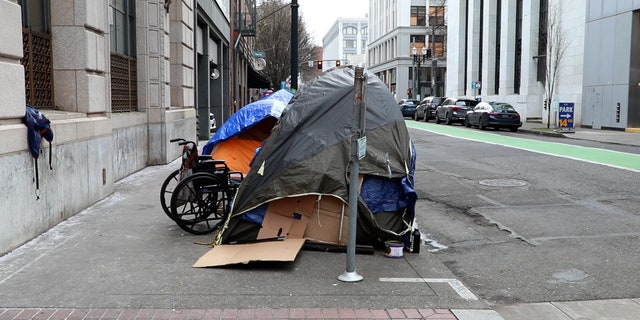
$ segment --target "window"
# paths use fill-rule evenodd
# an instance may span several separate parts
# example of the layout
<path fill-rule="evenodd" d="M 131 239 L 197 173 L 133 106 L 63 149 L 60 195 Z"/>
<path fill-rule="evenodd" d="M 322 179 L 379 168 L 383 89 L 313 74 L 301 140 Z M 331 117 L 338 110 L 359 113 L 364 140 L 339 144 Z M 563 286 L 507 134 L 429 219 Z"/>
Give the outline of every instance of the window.
<path fill-rule="evenodd" d="M 24 67 L 25 75 L 25 85 L 26 103 L 36 107 L 53 107 L 53 84 L 52 51 L 50 29 L 50 14 L 49 10 L 50 6 L 49 0 L 23 0 L 18 2 L 21 6 L 23 33 L 23 57 L 20 61 Z"/>
<path fill-rule="evenodd" d="M 136 41 L 135 34 L 136 30 L 135 23 L 135 0 L 109 0 L 109 8 L 111 16 L 110 23 L 111 65 L 111 103 L 113 112 L 126 111 L 137 111 L 137 93 L 136 52 L 135 47 Z"/>
<path fill-rule="evenodd" d="M 548 17 L 548 0 L 541 0 L 540 4 L 539 25 L 538 45 L 537 74 L 537 81 L 542 82 L 543 86 L 546 82 L 546 61 L 547 39 Z"/>
<path fill-rule="evenodd" d="M 497 16 L 496 23 L 495 33 L 496 45 L 495 49 L 494 80 L 494 90 L 493 94 L 499 94 L 500 78 L 500 66 L 501 60 L 500 62 L 501 55 L 500 57 L 501 43 L 501 20 L 502 12 L 501 1 L 497 1 L 496 16 Z"/>
<path fill-rule="evenodd" d="M 521 70 L 522 48 L 522 30 L 523 8 L 523 0 L 516 0 L 516 24 L 515 41 L 516 45 L 515 50 L 515 57 L 514 80 L 514 94 L 520 94 L 521 76 Z"/>
<path fill-rule="evenodd" d="M 444 51 L 445 37 L 442 35 L 437 35 L 433 37 L 433 43 L 431 44 L 432 54 L 434 56 L 444 56 Z"/>
<path fill-rule="evenodd" d="M 443 26 L 445 25 L 444 14 L 444 6 L 430 6 L 429 9 L 429 26 Z"/>
<path fill-rule="evenodd" d="M 352 26 L 348 26 L 343 28 L 343 34 L 346 35 L 353 35 L 357 34 L 357 28 L 356 28 Z"/>
<path fill-rule="evenodd" d="M 351 49 L 356 48 L 356 40 L 344 40 L 344 48 Z"/>
<path fill-rule="evenodd" d="M 112 14 L 112 21 L 110 21 L 110 31 L 111 51 L 114 52 L 132 57 L 135 57 L 135 1 L 131 0 L 110 0 L 110 10 Z"/>
<path fill-rule="evenodd" d="M 413 47 L 417 47 L 418 53 L 422 53 L 420 51 L 424 46 L 425 48 L 425 35 L 411 35 L 411 40 L 409 51 L 409 55 L 412 55 L 413 53 L 412 51 Z"/>
<path fill-rule="evenodd" d="M 426 24 L 426 7 L 424 6 L 412 6 L 411 9 L 411 14 L 410 25 L 413 26 L 425 26 Z"/>
<path fill-rule="evenodd" d="M 361 34 L 364 35 L 368 35 L 368 26 L 364 26 L 366 27 L 362 27 L 361 30 Z"/>

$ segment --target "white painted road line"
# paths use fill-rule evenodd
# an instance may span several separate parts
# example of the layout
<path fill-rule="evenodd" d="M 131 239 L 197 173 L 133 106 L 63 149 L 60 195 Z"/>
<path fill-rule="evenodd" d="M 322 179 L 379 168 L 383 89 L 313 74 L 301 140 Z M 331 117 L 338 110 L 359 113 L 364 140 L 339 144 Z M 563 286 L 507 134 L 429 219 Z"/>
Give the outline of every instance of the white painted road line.
<path fill-rule="evenodd" d="M 473 301 L 477 301 L 478 299 L 463 283 L 456 279 L 436 278 L 379 278 L 379 281 L 384 282 L 402 282 L 425 283 L 446 283 L 461 297 L 466 300 Z"/>

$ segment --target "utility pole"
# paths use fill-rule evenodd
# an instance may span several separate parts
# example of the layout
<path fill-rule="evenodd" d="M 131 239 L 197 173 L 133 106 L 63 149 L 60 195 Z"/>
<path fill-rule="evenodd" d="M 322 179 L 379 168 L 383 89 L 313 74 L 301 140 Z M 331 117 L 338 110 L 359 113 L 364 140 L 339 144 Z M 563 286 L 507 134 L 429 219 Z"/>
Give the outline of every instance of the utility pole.
<path fill-rule="evenodd" d="M 297 92 L 298 86 L 298 8 L 299 6 L 297 0 L 292 0 L 291 3 L 291 69 L 291 89 Z"/>

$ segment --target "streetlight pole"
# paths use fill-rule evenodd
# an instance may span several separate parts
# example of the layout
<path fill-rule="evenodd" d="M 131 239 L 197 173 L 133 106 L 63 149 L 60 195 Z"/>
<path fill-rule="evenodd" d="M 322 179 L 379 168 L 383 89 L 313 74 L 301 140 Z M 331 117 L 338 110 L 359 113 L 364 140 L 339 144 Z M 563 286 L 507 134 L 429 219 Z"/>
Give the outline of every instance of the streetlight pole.
<path fill-rule="evenodd" d="M 416 97 L 419 101 L 422 97 L 421 95 L 420 80 L 420 69 L 422 62 L 425 62 L 427 57 L 427 51 L 426 47 L 422 46 L 421 54 L 418 54 L 417 49 L 415 46 L 412 49 L 414 66 L 415 65 L 417 65 L 417 92 Z M 415 77 L 414 80 L 415 82 Z"/>

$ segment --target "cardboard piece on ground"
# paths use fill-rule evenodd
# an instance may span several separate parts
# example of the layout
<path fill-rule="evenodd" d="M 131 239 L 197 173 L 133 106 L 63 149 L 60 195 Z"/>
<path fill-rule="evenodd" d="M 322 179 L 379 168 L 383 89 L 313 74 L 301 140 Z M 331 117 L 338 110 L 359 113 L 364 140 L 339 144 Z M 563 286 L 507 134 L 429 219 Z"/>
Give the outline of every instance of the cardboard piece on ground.
<path fill-rule="evenodd" d="M 235 264 L 246 264 L 252 261 L 294 261 L 298 253 L 304 244 L 305 238 L 290 238 L 284 240 L 259 242 L 247 244 L 223 245 L 216 246 L 203 255 L 193 266 L 197 268 L 221 266 Z"/>

